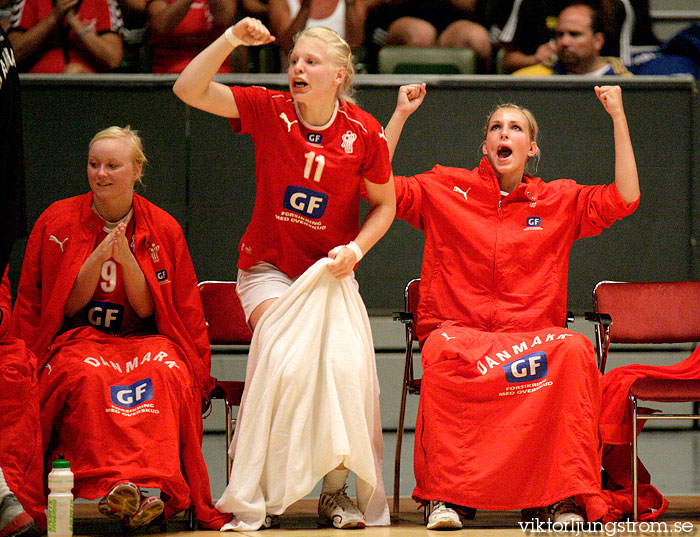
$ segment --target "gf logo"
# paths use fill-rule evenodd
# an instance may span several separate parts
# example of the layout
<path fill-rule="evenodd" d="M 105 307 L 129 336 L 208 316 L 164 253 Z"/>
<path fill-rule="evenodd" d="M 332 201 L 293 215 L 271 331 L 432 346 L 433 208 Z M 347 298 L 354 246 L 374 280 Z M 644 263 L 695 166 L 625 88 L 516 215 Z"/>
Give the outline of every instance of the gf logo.
<path fill-rule="evenodd" d="M 322 217 L 325 212 L 328 200 L 328 195 L 326 194 L 301 187 L 289 185 L 286 189 L 283 202 L 283 206 L 287 209 L 310 218 L 317 219 Z"/>
<path fill-rule="evenodd" d="M 88 324 L 99 330 L 103 331 L 111 332 L 119 330 L 121 327 L 124 315 L 124 307 L 123 305 L 99 301 L 89 301 L 86 315 Z"/>
<path fill-rule="evenodd" d="M 531 229 L 541 229 L 541 218 L 539 217 L 528 217 L 526 221 L 526 228 Z"/>
<path fill-rule="evenodd" d="M 507 382 L 512 383 L 523 383 L 539 379 L 545 377 L 548 373 L 546 352 L 539 351 L 531 354 L 510 363 L 504 365 L 504 368 Z"/>
<path fill-rule="evenodd" d="M 307 141 L 310 143 L 317 144 L 321 143 L 322 139 L 322 135 L 320 133 L 316 133 L 310 132 L 307 136 Z"/>
<path fill-rule="evenodd" d="M 154 395 L 152 380 L 147 378 L 130 385 L 119 385 L 110 387 L 111 397 L 112 402 L 116 405 L 125 408 L 131 408 L 149 400 L 153 399 Z"/>

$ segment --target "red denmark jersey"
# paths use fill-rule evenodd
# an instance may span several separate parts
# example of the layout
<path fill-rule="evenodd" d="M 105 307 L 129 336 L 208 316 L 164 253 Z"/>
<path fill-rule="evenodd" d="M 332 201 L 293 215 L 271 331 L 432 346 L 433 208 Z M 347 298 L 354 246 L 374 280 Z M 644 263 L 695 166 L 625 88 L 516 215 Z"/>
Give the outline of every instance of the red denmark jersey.
<path fill-rule="evenodd" d="M 327 126 L 313 128 L 304 124 L 297 114 L 291 94 L 258 87 L 232 87 L 232 91 L 240 114 L 240 120 L 230 119 L 233 131 L 252 134 L 256 158 L 256 198 L 252 218 L 239 245 L 239 268 L 246 270 L 259 261 L 269 262 L 294 279 L 335 246 L 345 244 L 354 239 L 360 228 L 359 210 L 362 179 L 379 184 L 387 183 L 391 175 L 391 167 L 383 127 L 369 114 L 350 102 L 339 105 Z"/>
<path fill-rule="evenodd" d="M 111 258 L 102 264 L 100 276 L 95 290 L 91 299 L 85 307 L 78 313 L 79 319 L 74 320 L 80 325 L 88 325 L 103 332 L 114 334 L 123 334 L 135 331 L 142 323 L 129 304 L 126 294 L 121 265 Z M 133 243 L 135 227 L 133 215 L 127 225 L 126 234 L 127 239 L 133 251 Z M 104 228 L 95 241 L 95 248 L 106 238 L 108 232 Z"/>
<path fill-rule="evenodd" d="M 207 0 L 196 0 L 191 3 L 189 10 L 183 19 L 167 36 L 152 36 L 151 40 L 152 50 L 152 72 L 157 73 L 180 73 L 194 57 L 216 39 L 221 34 L 221 28 L 215 27 L 214 18 L 210 10 Z M 231 73 L 230 61 L 225 61 L 219 69 L 218 73 Z M 165 0 L 169 5 L 175 0 Z"/>

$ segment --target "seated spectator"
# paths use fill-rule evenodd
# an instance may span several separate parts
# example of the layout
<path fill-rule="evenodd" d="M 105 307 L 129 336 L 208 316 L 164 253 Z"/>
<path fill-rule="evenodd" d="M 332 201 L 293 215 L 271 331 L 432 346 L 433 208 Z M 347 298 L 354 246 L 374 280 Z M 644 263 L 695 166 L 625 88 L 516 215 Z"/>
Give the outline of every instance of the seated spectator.
<path fill-rule="evenodd" d="M 366 40 L 368 63 L 376 71 L 376 59 L 379 49 L 386 45 L 397 45 L 421 47 L 437 46 L 470 48 L 475 52 L 477 59 L 477 69 L 484 74 L 490 72 L 492 50 L 491 41 L 488 30 L 481 23 L 479 0 L 368 0 L 366 31 Z"/>
<path fill-rule="evenodd" d="M 363 17 L 359 10 L 359 4 L 357 0 L 269 0 L 268 7 L 269 24 L 271 33 L 276 37 L 276 42 L 280 49 L 282 71 L 286 72 L 289 65 L 288 57 L 294 45 L 294 37 L 307 27 L 322 26 L 332 29 L 347 42 L 353 52 L 363 43 Z"/>
<path fill-rule="evenodd" d="M 425 233 L 420 297 L 415 328 L 422 345 L 423 374 L 415 438 L 415 500 L 431 506 L 427 529 L 454 529 L 463 526 L 458 513 L 472 508 L 494 510 L 522 509 L 522 517 L 570 524 L 611 518 L 620 513 L 607 502 L 601 491 L 599 426 L 601 387 L 593 346 L 587 337 L 565 329 L 569 253 L 575 240 L 596 235 L 637 208 L 640 194 L 634 155 L 619 86 L 595 86 L 595 94 L 612 121 L 615 155 L 613 184 L 587 186 L 567 179 L 545 182 L 524 172 L 529 161 L 539 155 L 537 124 L 531 112 L 511 103 L 496 106 L 484 126 L 483 156 L 478 166 L 472 170 L 436 165 L 432 170 L 412 177 L 395 177 L 397 216 Z M 385 131 L 392 156 L 407 117 L 419 106 L 426 89 L 421 84 L 401 87 L 396 109 Z"/>
<path fill-rule="evenodd" d="M 170 73 L 179 74 L 195 56 L 209 45 L 228 27 L 233 23 L 236 12 L 236 0 L 150 0 L 147 5 L 148 25 L 150 32 L 150 40 L 152 68 L 152 73 Z M 231 61 L 221 63 L 218 73 L 232 73 Z"/>
<path fill-rule="evenodd" d="M 10 333 L 25 340 L 38 359 L 42 436 L 45 458 L 52 461 L 63 452 L 75 475 L 74 496 L 91 500 L 100 499 L 99 512 L 118 520 L 126 528 L 143 527 L 163 513 L 165 518 L 194 505 L 195 516 L 205 528 L 218 529 L 231 518 L 214 511 L 207 470 L 201 450 L 202 430 L 201 408 L 212 387 L 208 338 L 194 271 L 182 230 L 170 215 L 133 192 L 135 182 L 140 182 L 145 159 L 140 138 L 130 128 L 111 127 L 98 133 L 90 143 L 86 170 L 91 192 L 53 203 L 38 219 L 28 239 Z M 141 488 L 160 489 L 160 496 L 142 497 Z"/>
<path fill-rule="evenodd" d="M 700 81 L 700 24 L 694 23 L 685 28 L 661 45 L 658 51 L 642 53 L 633 56 L 630 70 L 636 75 L 666 75 L 689 74 Z"/>
<path fill-rule="evenodd" d="M 494 21 L 490 31 L 504 51 L 501 67 L 507 74 L 523 67 L 556 60 L 556 51 L 554 43 L 558 14 L 569 5 L 582 3 L 592 6 L 600 15 L 600 31 L 604 31 L 606 38 L 601 55 L 622 57 L 623 63 L 629 64 L 631 56 L 631 46 L 656 46 L 658 42 L 651 29 L 648 0 L 592 0 L 588 1 L 556 0 L 491 0 L 487 14 L 488 20 Z"/>
<path fill-rule="evenodd" d="M 124 45 L 124 55 L 119 70 L 121 72 L 150 72 L 150 57 L 146 50 L 147 40 L 147 35 L 146 26 L 147 22 L 146 7 L 146 0 L 117 0 L 123 19 L 123 24 L 122 33 Z"/>
<path fill-rule="evenodd" d="M 121 34 L 122 18 L 116 0 L 55 0 L 18 0 L 13 7 L 9 35 L 21 71 L 35 73 L 54 73 L 75 74 L 109 72 L 119 67 L 123 56 L 123 43 Z"/>
<path fill-rule="evenodd" d="M 571 75 L 591 75 L 595 76 L 610 75 L 631 75 L 618 58 L 600 56 L 601 51 L 605 42 L 605 35 L 600 24 L 600 19 L 594 9 L 587 5 L 581 4 L 574 4 L 564 9 L 559 15 L 555 43 L 556 61 L 548 61 L 516 70 L 513 75 L 538 76 L 545 76 L 554 74 Z"/>

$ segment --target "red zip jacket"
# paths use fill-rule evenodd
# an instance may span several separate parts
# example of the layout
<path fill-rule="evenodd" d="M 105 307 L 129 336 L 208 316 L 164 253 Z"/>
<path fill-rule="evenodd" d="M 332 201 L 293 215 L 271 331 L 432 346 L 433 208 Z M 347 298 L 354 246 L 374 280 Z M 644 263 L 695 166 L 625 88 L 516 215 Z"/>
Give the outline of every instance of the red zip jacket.
<path fill-rule="evenodd" d="M 210 374 L 210 352 L 204 316 L 195 273 L 185 239 L 180 226 L 172 216 L 135 193 L 133 200 L 135 227 L 133 253 L 143 272 L 154 300 L 157 332 L 171 339 L 184 351 L 180 357 L 191 372 L 195 391 L 190 398 L 183 390 L 182 401 L 190 403 L 180 424 L 182 437 L 180 453 L 161 453 L 163 457 L 180 457 L 189 484 L 191 498 L 198 519 L 205 527 L 219 529 L 231 516 L 218 513 L 213 507 L 207 472 L 201 449 L 202 429 L 201 402 L 208 397 L 214 382 Z M 69 331 L 57 336 L 63 321 L 65 303 L 82 264 L 93 250 L 104 224 L 91 208 L 93 194 L 89 193 L 55 202 L 39 217 L 28 240 L 11 325 L 11 334 L 24 340 L 37 357 L 40 375 L 45 375 L 44 366 L 63 345 L 70 344 L 76 332 L 84 328 Z M 107 437 L 105 455 L 113 458 L 119 456 L 114 450 L 121 444 Z M 178 505 L 190 503 L 177 497 Z M 173 514 L 166 505 L 166 516 Z M 178 424 L 163 424 L 175 428 Z"/>
<path fill-rule="evenodd" d="M 429 172 L 412 177 L 395 177 L 397 200 L 397 217 L 424 231 L 425 241 L 421 277 L 421 297 L 418 309 L 417 333 L 421 341 L 441 323 L 448 320 L 483 331 L 498 332 L 530 331 L 552 326 L 565 326 L 569 253 L 574 240 L 598 234 L 617 220 L 633 212 L 640 201 L 627 206 L 614 185 L 585 186 L 566 179 L 547 182 L 526 174 L 521 184 L 502 200 L 499 183 L 486 156 L 474 170 L 436 166 Z"/>

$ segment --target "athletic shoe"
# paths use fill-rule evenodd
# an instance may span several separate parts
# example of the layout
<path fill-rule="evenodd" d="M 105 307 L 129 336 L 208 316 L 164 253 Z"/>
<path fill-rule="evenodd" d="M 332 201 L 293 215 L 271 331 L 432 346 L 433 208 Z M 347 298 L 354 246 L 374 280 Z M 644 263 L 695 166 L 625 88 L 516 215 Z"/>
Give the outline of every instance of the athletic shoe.
<path fill-rule="evenodd" d="M 429 501 L 429 514 L 427 524 L 427 530 L 443 530 L 462 529 L 462 524 L 459 515 L 456 511 L 441 501 Z"/>
<path fill-rule="evenodd" d="M 138 486 L 130 482 L 122 482 L 113 487 L 110 491 L 98 504 L 98 511 L 107 517 L 123 520 L 130 518 L 137 512 L 141 503 L 141 494 Z"/>
<path fill-rule="evenodd" d="M 550 520 L 556 523 L 566 524 L 572 526 L 585 523 L 585 520 L 573 497 L 569 497 L 553 504 L 547 508 L 547 513 L 549 514 Z"/>
<path fill-rule="evenodd" d="M 266 514 L 265 518 L 263 522 L 262 529 L 267 529 L 280 527 L 280 519 L 279 515 L 274 515 Z"/>
<path fill-rule="evenodd" d="M 10 493 L 4 497 L 0 503 L 0 537 L 33 536 L 41 534 L 32 517 L 26 513 L 14 494 Z"/>
<path fill-rule="evenodd" d="M 128 527 L 135 528 L 146 526 L 164 512 L 164 504 L 162 500 L 155 496 L 149 496 L 142 500 L 135 514 L 128 519 Z"/>
<path fill-rule="evenodd" d="M 366 524 L 362 514 L 346 493 L 347 485 L 337 491 L 331 493 L 325 492 L 320 495 L 318 506 L 319 524 L 323 526 L 333 526 L 340 529 L 359 528 L 364 528 Z"/>

